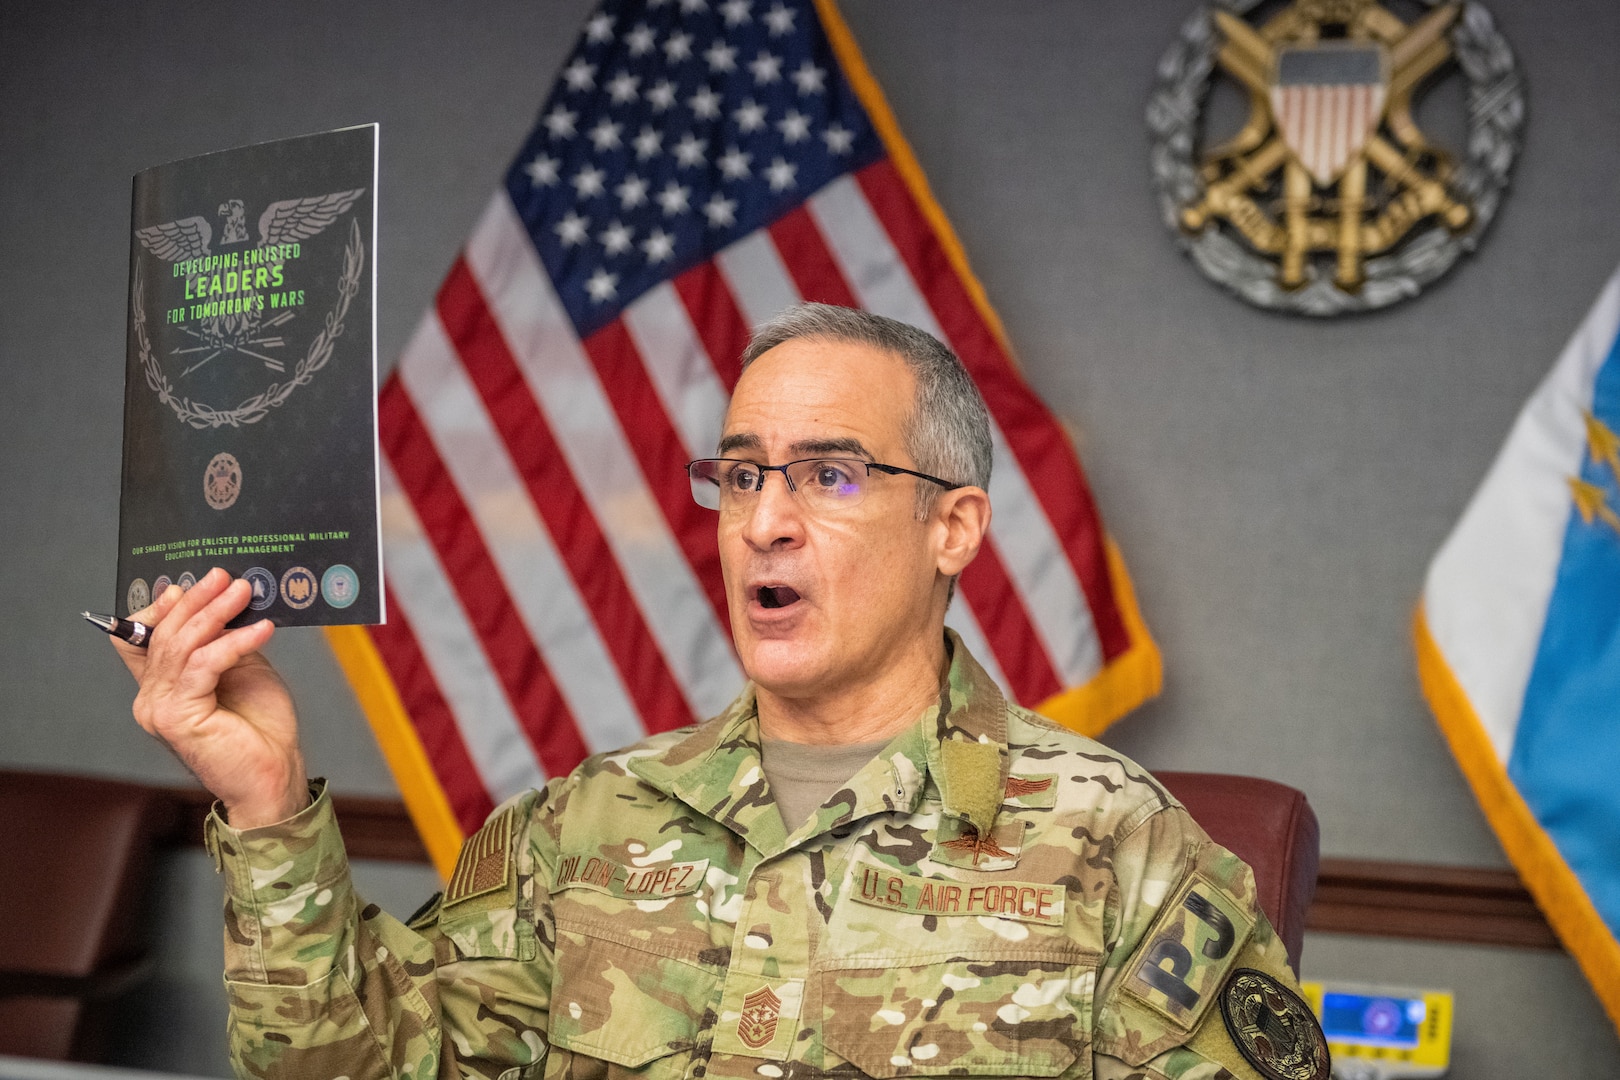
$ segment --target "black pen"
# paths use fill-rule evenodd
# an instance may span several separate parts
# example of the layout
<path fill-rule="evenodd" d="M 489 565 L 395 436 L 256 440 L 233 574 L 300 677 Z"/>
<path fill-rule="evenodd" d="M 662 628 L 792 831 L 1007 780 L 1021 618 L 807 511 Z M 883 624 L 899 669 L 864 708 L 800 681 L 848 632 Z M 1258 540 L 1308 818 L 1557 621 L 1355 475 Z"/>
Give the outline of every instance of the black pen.
<path fill-rule="evenodd" d="M 84 610 L 82 617 L 106 633 L 139 648 L 146 648 L 153 628 L 142 623 L 109 615 L 100 615 Z"/>

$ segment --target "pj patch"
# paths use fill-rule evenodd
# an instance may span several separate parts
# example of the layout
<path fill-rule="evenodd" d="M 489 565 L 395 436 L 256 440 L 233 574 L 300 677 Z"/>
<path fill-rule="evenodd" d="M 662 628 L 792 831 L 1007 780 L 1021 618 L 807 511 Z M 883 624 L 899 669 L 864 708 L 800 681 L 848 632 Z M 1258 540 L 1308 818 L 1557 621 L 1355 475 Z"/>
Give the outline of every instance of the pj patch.
<path fill-rule="evenodd" d="M 1161 912 L 1124 981 L 1123 989 L 1165 1018 L 1171 1025 L 1186 1033 L 1196 1027 L 1237 958 L 1254 925 L 1254 915 L 1201 875 L 1192 875 Z"/>

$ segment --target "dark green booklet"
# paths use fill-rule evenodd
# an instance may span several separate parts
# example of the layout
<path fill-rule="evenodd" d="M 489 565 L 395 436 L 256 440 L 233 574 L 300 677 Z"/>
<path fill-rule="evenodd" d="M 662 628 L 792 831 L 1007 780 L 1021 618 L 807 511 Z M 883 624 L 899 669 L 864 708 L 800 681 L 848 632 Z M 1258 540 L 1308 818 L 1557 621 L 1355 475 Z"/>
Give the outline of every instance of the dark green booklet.
<path fill-rule="evenodd" d="M 282 625 L 372 624 L 384 621 L 376 433 L 375 270 L 377 126 L 366 125 L 214 153 L 150 168 L 134 177 L 117 602 L 119 611 L 137 610 L 173 582 L 185 587 L 216 565 L 253 584 L 253 602 L 240 622 L 269 618 Z"/>

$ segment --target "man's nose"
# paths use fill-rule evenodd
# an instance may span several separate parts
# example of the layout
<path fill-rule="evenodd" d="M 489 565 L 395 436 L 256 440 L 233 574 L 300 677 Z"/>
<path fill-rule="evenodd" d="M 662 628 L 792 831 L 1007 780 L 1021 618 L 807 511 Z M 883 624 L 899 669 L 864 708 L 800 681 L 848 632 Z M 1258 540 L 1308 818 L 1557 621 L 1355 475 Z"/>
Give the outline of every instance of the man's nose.
<path fill-rule="evenodd" d="M 803 539 L 803 502 L 790 487 L 786 475 L 780 472 L 764 472 L 759 491 L 748 507 L 743 510 L 743 535 L 750 545 L 762 550 L 791 545 Z"/>

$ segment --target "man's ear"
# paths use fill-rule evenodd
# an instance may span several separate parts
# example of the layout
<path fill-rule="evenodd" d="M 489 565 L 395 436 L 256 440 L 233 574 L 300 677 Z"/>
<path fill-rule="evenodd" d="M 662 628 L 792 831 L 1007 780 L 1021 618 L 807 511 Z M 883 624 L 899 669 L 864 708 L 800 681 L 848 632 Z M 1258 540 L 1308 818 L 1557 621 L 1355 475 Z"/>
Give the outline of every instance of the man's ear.
<path fill-rule="evenodd" d="M 940 573 L 949 579 L 960 574 L 978 553 L 991 519 L 990 499 L 984 489 L 974 486 L 967 486 L 941 493 L 935 504 L 932 515 L 939 540 L 936 565 Z"/>

